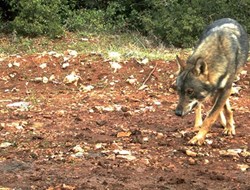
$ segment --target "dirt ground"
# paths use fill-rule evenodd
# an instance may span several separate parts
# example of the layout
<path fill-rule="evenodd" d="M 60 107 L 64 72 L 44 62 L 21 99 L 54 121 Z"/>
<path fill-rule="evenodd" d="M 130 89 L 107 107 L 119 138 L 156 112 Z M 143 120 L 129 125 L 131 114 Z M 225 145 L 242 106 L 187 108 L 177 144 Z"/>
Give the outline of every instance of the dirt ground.
<path fill-rule="evenodd" d="M 132 59 L 125 61 L 109 59 L 104 59 L 102 55 L 95 53 L 83 55 L 73 51 L 68 51 L 63 54 L 52 52 L 29 55 L 13 55 L 1 60 L 0 65 L 0 190 L 14 189 L 19 190 L 37 189 L 58 190 L 89 189 L 126 190 L 173 190 L 177 189 L 214 190 L 250 190 L 250 68 L 249 62 L 241 75 L 241 79 L 235 84 L 240 93 L 231 96 L 231 103 L 234 109 L 234 115 L 237 128 L 235 137 L 224 136 L 220 124 L 216 123 L 208 135 L 204 146 L 190 146 L 187 142 L 193 137 L 195 133 L 185 131 L 193 126 L 194 114 L 192 113 L 182 118 L 175 116 L 174 111 L 177 101 L 177 97 L 174 87 L 175 78 L 173 74 L 177 68 L 175 62 L 138 60 Z M 211 106 L 208 102 L 204 107 L 205 111 Z"/>

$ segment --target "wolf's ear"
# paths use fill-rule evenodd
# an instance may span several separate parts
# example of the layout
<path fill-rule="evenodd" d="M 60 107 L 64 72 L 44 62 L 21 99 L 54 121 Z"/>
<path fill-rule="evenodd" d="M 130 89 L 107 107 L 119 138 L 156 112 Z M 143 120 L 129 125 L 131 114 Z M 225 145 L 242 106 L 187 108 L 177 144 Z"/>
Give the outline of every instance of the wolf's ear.
<path fill-rule="evenodd" d="M 178 55 L 176 55 L 176 60 L 178 67 L 178 71 L 176 72 L 176 76 L 177 75 L 182 72 L 185 68 L 186 66 L 186 62 L 185 61 L 180 59 Z"/>
<path fill-rule="evenodd" d="M 208 71 L 207 69 L 207 65 L 206 62 L 202 61 L 204 60 L 200 58 L 200 59 L 197 60 L 195 64 L 195 66 L 193 70 L 193 72 L 196 76 L 203 75 L 207 75 Z"/>

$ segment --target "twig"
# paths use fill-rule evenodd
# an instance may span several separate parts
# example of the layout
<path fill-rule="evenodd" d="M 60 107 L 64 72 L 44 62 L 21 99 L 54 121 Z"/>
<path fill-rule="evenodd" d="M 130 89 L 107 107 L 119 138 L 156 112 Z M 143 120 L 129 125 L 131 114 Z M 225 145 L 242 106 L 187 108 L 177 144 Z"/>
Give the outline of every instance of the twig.
<path fill-rule="evenodd" d="M 151 76 L 154 72 L 155 71 L 158 64 L 157 61 L 154 67 L 151 72 L 150 72 L 148 76 L 144 81 L 140 87 L 139 89 L 143 89 L 143 88 L 147 82 L 149 80 Z"/>

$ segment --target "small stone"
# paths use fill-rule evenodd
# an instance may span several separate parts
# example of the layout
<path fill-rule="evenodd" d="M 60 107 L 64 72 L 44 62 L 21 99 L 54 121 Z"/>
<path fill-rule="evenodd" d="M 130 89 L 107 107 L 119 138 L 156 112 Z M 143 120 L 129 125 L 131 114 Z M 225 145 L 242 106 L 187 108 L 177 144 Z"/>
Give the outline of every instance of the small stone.
<path fill-rule="evenodd" d="M 33 130 L 34 129 L 38 129 L 43 127 L 44 125 L 44 123 L 40 122 L 33 122 L 32 125 Z"/>
<path fill-rule="evenodd" d="M 113 151 L 115 154 L 124 155 L 131 155 L 131 152 L 127 150 L 115 150 Z"/>
<path fill-rule="evenodd" d="M 190 150 L 186 150 L 186 153 L 188 156 L 195 157 L 197 156 L 197 153 Z"/>
<path fill-rule="evenodd" d="M 57 115 L 61 117 L 65 115 L 66 113 L 66 111 L 64 110 L 58 110 L 56 111 L 56 115 Z"/>
<path fill-rule="evenodd" d="M 150 141 L 149 140 L 149 138 L 147 137 L 143 137 L 143 141 L 146 142 Z"/>
<path fill-rule="evenodd" d="M 112 69 L 114 69 L 114 72 L 118 71 L 117 70 L 122 68 L 122 66 L 117 62 L 109 62 Z"/>
<path fill-rule="evenodd" d="M 99 120 L 95 122 L 97 123 L 96 124 L 100 126 L 103 126 L 108 123 L 107 122 L 106 120 Z"/>
<path fill-rule="evenodd" d="M 47 67 L 47 63 L 42 63 L 39 67 L 42 69 L 46 68 Z"/>
<path fill-rule="evenodd" d="M 49 82 L 50 80 L 51 82 L 55 80 L 55 75 L 52 74 L 49 78 Z"/>
<path fill-rule="evenodd" d="M 126 159 L 130 161 L 134 160 L 137 158 L 135 156 L 131 155 L 117 155 L 117 158 L 121 158 Z"/>
<path fill-rule="evenodd" d="M 66 76 L 63 81 L 65 84 L 69 84 L 74 83 L 76 85 L 78 84 L 76 83 L 80 80 L 80 76 L 78 75 L 77 74 L 75 71 L 72 71 L 71 74 Z"/>
<path fill-rule="evenodd" d="M 43 80 L 43 78 L 41 77 L 37 77 L 32 80 L 35 82 L 42 82 Z"/>
<path fill-rule="evenodd" d="M 49 82 L 49 79 L 47 77 L 43 77 L 42 82 L 43 80 L 43 84 L 44 82 L 45 84 Z"/>
<path fill-rule="evenodd" d="M 95 146 L 95 150 L 100 149 L 104 146 L 103 145 L 102 143 L 97 143 Z"/>
<path fill-rule="evenodd" d="M 209 160 L 205 159 L 204 162 L 205 166 L 206 165 L 210 163 Z"/>
<path fill-rule="evenodd" d="M 226 150 L 223 150 L 219 151 L 220 155 L 226 157 L 239 157 L 239 152 L 240 154 L 239 150 L 235 149 L 230 149 Z"/>
<path fill-rule="evenodd" d="M 118 52 L 109 52 L 108 55 L 109 59 L 116 61 L 120 61 L 121 57 L 121 54 Z"/>
<path fill-rule="evenodd" d="M 74 50 L 67 50 L 67 52 L 70 56 L 75 57 L 78 55 L 78 52 Z"/>
<path fill-rule="evenodd" d="M 20 67 L 20 63 L 16 62 L 15 63 L 14 61 L 13 66 Z"/>
<path fill-rule="evenodd" d="M 13 143 L 6 142 L 4 142 L 0 144 L 0 148 L 6 148 L 13 145 L 11 144 Z"/>
<path fill-rule="evenodd" d="M 174 77 L 174 75 L 172 74 L 168 77 L 171 79 L 175 78 Z"/>
<path fill-rule="evenodd" d="M 126 112 L 130 111 L 129 110 L 129 108 L 127 107 L 122 106 L 121 109 L 121 111 Z"/>
<path fill-rule="evenodd" d="M 67 62 L 66 62 L 62 64 L 62 68 L 64 69 L 68 67 L 69 67 L 70 64 Z"/>
<path fill-rule="evenodd" d="M 238 168 L 242 171 L 244 172 L 248 170 L 250 167 L 249 165 L 245 164 L 238 164 Z"/>
<path fill-rule="evenodd" d="M 123 137 L 128 137 L 132 134 L 131 133 L 130 131 L 125 131 L 127 132 L 121 131 L 123 132 L 118 132 L 117 136 L 118 138 Z"/>
<path fill-rule="evenodd" d="M 84 92 L 88 92 L 94 89 L 94 86 L 90 85 L 86 85 L 88 86 L 82 86 L 81 85 L 80 90 Z"/>
<path fill-rule="evenodd" d="M 71 156 L 73 157 L 80 158 L 84 156 L 83 152 L 78 152 L 72 155 Z"/>
<path fill-rule="evenodd" d="M 188 162 L 190 165 L 195 165 L 196 164 L 196 160 L 192 158 L 190 158 L 189 157 Z"/>
<path fill-rule="evenodd" d="M 77 146 L 73 147 L 72 151 L 73 149 L 73 152 L 77 153 L 80 152 L 84 152 L 84 151 L 81 147 L 80 145 L 75 145 Z"/>

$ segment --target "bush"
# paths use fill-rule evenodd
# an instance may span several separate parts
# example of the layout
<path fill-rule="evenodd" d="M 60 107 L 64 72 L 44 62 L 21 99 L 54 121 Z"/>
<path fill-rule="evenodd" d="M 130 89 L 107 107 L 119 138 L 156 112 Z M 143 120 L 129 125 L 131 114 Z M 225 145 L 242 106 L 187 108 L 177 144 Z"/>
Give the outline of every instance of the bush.
<path fill-rule="evenodd" d="M 1 21 L 8 24 L 8 31 L 17 31 L 17 34 L 34 36 L 39 35 L 47 35 L 54 37 L 62 35 L 65 29 L 71 31 L 83 30 L 92 32 L 111 31 L 120 31 L 135 30 L 147 36 L 152 36 L 157 40 L 164 43 L 169 46 L 188 47 L 193 46 L 197 40 L 206 25 L 217 19 L 225 17 L 229 17 L 238 21 L 250 31 L 250 1 L 248 0 L 191 0 L 168 0 L 166 1 L 158 0 L 83 0 L 17 0 L 0 0 L 4 8 L 0 8 L 0 15 Z M 1 27 L 6 26 L 4 23 Z"/>
<path fill-rule="evenodd" d="M 72 11 L 70 12 L 67 19 L 66 18 L 65 26 L 67 30 L 72 31 L 80 31 L 97 32 L 101 32 L 106 30 L 107 28 L 105 25 L 104 17 L 105 15 L 104 11 L 100 10 L 90 10 L 82 9 L 84 10 L 80 10 Z"/>
<path fill-rule="evenodd" d="M 166 44 L 168 45 L 172 45 L 180 47 L 189 47 L 193 45 L 195 41 L 197 41 L 199 35 L 202 31 L 205 25 L 205 19 L 201 16 L 199 7 L 195 8 L 195 4 L 185 3 L 180 3 L 174 0 L 164 6 L 162 6 L 157 8 L 158 11 L 154 11 L 150 16 L 150 18 L 144 16 L 142 20 L 146 30 L 150 35 L 154 35 Z"/>
<path fill-rule="evenodd" d="M 18 34 L 25 35 L 33 36 L 42 35 L 47 35 L 51 37 L 55 37 L 59 36 L 63 34 L 63 29 L 61 23 L 61 18 L 59 14 L 60 10 L 61 0 L 28 0 L 30 1 L 22 0 L 11 0 L 11 4 L 13 8 L 17 13 L 17 15 L 12 22 L 10 20 L 10 25 L 13 30 L 17 31 Z"/>
<path fill-rule="evenodd" d="M 114 0 L 109 2 L 106 11 L 106 17 L 108 22 L 122 30 L 127 29 L 140 31 L 143 34 L 152 36 L 168 45 L 172 45 L 180 47 L 188 47 L 193 46 L 204 29 L 204 27 L 219 18 L 229 17 L 238 21 L 250 31 L 250 15 L 249 11 L 250 7 L 250 1 L 246 0 L 230 0 L 232 1 L 224 0 L 220 0 L 216 1 L 212 0 L 170 0 L 166 1 L 158 0 L 139 0 L 141 1 L 131 0 L 126 1 L 120 0 Z"/>

